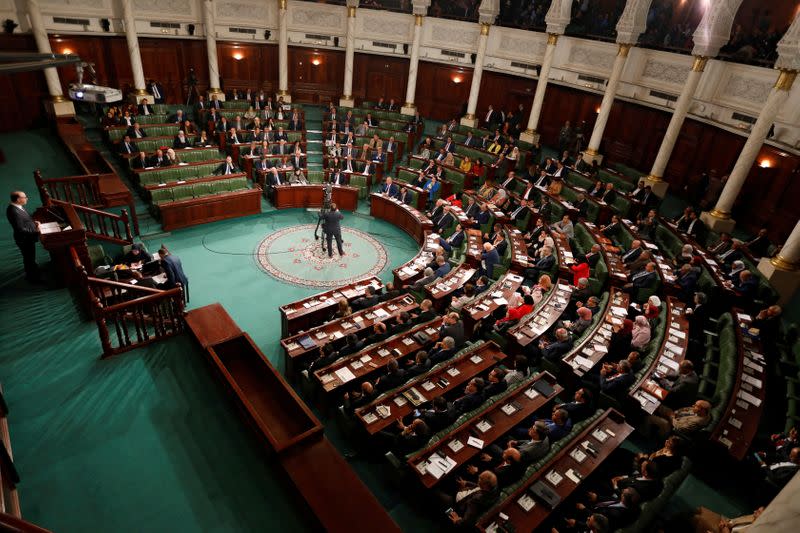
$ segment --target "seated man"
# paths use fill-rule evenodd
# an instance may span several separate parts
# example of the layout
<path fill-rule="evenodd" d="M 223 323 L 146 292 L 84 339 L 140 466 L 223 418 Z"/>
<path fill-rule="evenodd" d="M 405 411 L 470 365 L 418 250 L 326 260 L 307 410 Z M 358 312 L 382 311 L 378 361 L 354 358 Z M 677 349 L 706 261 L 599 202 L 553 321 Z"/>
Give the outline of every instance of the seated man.
<path fill-rule="evenodd" d="M 637 240 L 632 240 L 630 249 L 623 254 L 622 254 L 621 258 L 624 264 L 629 264 L 636 260 L 643 251 L 642 245 L 641 241 Z"/>
<path fill-rule="evenodd" d="M 612 481 L 612 486 L 618 491 L 628 488 L 634 488 L 640 496 L 641 501 L 648 501 L 657 497 L 663 489 L 663 483 L 656 463 L 648 460 L 644 460 L 640 464 L 638 475 L 632 475 L 615 478 Z"/>
<path fill-rule="evenodd" d="M 118 152 L 121 154 L 130 154 L 132 155 L 140 151 L 139 150 L 138 145 L 134 142 L 132 142 L 130 135 L 125 135 L 122 142 L 119 143 L 118 148 Z"/>
<path fill-rule="evenodd" d="M 501 261 L 498 253 L 494 246 L 490 243 L 487 242 L 483 244 L 484 251 L 481 254 L 481 266 L 477 275 L 484 275 L 492 279 L 494 275 L 494 267 Z"/>
<path fill-rule="evenodd" d="M 647 417 L 642 431 L 646 434 L 656 431 L 660 440 L 675 430 L 688 437 L 698 432 L 707 426 L 711 420 L 711 404 L 704 400 L 698 400 L 692 405 L 674 411 L 662 405 L 658 409 L 655 414 Z"/>
<path fill-rule="evenodd" d="M 484 398 L 483 390 L 485 387 L 485 381 L 481 378 L 477 377 L 470 380 L 467 384 L 464 389 L 465 394 L 456 400 L 455 401 L 453 406 L 455 411 L 459 415 L 472 410 L 483 404 Z"/>
<path fill-rule="evenodd" d="M 555 340 L 551 342 L 546 338 L 541 339 L 537 344 L 532 343 L 528 345 L 528 356 L 530 360 L 537 362 L 543 357 L 554 362 L 561 360 L 562 356 L 566 354 L 573 346 L 573 342 L 570 338 L 568 331 L 564 328 L 558 328 L 555 332 Z"/>
<path fill-rule="evenodd" d="M 635 381 L 635 376 L 628 360 L 623 360 L 616 364 L 612 364 L 604 363 L 600 373 L 600 390 L 604 393 L 620 401 L 627 394 L 629 389 Z"/>
<path fill-rule="evenodd" d="M 495 503 L 499 496 L 497 476 L 492 472 L 484 471 L 479 475 L 477 487 L 473 488 L 466 488 L 458 493 L 454 500 L 453 509 L 448 516 L 455 526 L 465 531 L 472 529 L 479 517 Z"/>
<path fill-rule="evenodd" d="M 433 409 L 420 410 L 420 418 L 427 423 L 432 432 L 436 432 L 450 426 L 458 415 L 452 405 L 442 396 L 438 396 L 433 401 Z"/>
<path fill-rule="evenodd" d="M 457 349 L 455 346 L 455 341 L 453 337 L 444 337 L 441 341 L 437 342 L 431 350 L 429 354 L 429 358 L 432 366 L 449 359 L 456 353 Z M 483 380 L 481 380 L 481 390 L 483 387 Z"/>
<path fill-rule="evenodd" d="M 228 155 L 224 163 L 220 164 L 214 172 L 214 175 L 226 175 L 240 172 L 239 168 L 235 165 L 230 155 Z"/>
<path fill-rule="evenodd" d="M 380 298 L 376 293 L 374 286 L 370 285 L 365 288 L 365 294 L 361 297 L 354 300 L 351 304 L 352 309 L 355 311 L 364 309 L 370 307 L 379 303 Z"/>
<path fill-rule="evenodd" d="M 541 275 L 550 273 L 556 263 L 556 259 L 553 253 L 553 250 L 551 246 L 543 246 L 541 252 L 541 256 L 532 267 L 525 270 L 525 278 L 529 279 L 538 280 Z"/>
<path fill-rule="evenodd" d="M 454 231 L 447 239 L 439 238 L 439 245 L 443 248 L 449 253 L 451 253 L 453 248 L 458 248 L 463 244 L 465 237 L 465 233 L 461 225 L 462 224 L 457 224 Z"/>
<path fill-rule="evenodd" d="M 553 224 L 552 228 L 570 239 L 574 238 L 574 227 L 569 215 L 564 215 L 561 221 Z"/>
<path fill-rule="evenodd" d="M 508 447 L 517 449 L 520 453 L 522 462 L 527 465 L 532 463 L 544 457 L 550 451 L 550 439 L 548 426 L 542 421 L 536 421 L 528 431 L 529 440 L 509 440 Z"/>
<path fill-rule="evenodd" d="M 589 389 L 583 387 L 576 390 L 572 401 L 556 405 L 555 408 L 566 410 L 570 418 L 570 419 L 577 422 L 588 418 L 592 413 L 592 395 Z"/>
<path fill-rule="evenodd" d="M 432 302 L 430 299 L 423 299 L 419 305 L 418 312 L 412 316 L 416 324 L 424 323 L 436 318 L 437 314 L 433 309 Z"/>
<path fill-rule="evenodd" d="M 360 388 L 350 392 L 345 392 L 343 399 L 344 400 L 343 405 L 345 411 L 351 414 L 358 408 L 368 404 L 378 396 L 378 392 L 370 382 L 366 381 L 361 384 Z"/>
<path fill-rule="evenodd" d="M 449 273 L 451 269 L 450 263 L 442 256 L 438 256 L 436 260 L 437 266 L 434 272 L 435 277 L 438 278 L 442 277 Z"/>
<path fill-rule="evenodd" d="M 386 374 L 378 378 L 376 382 L 376 386 L 380 392 L 384 392 L 392 389 L 404 383 L 407 378 L 405 370 L 401 368 L 397 360 L 392 358 L 387 364 L 386 370 Z"/>
<path fill-rule="evenodd" d="M 460 349 L 466 341 L 463 321 L 462 321 L 458 312 L 450 312 L 445 315 L 442 320 L 442 324 L 439 331 L 439 338 L 443 339 L 447 337 L 452 337 L 454 341 L 454 346 L 456 349 Z"/>
<path fill-rule="evenodd" d="M 688 406 L 695 402 L 698 393 L 699 385 L 699 377 L 695 371 L 693 363 L 689 359 L 684 359 L 679 365 L 679 369 L 677 374 L 669 374 L 657 380 L 660 385 L 668 390 L 667 398 L 661 403 L 672 409 L 677 409 Z"/>
<path fill-rule="evenodd" d="M 506 370 L 502 368 L 496 367 L 491 370 L 487 377 L 487 384 L 484 390 L 484 396 L 488 398 L 506 391 L 508 387 L 507 383 L 504 379 L 506 374 Z"/>

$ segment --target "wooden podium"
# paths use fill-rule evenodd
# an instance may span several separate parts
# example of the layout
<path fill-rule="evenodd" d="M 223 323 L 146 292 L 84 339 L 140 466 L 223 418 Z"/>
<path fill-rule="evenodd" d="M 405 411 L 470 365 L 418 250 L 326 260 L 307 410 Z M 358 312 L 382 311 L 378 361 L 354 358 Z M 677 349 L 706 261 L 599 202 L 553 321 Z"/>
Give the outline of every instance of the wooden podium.
<path fill-rule="evenodd" d="M 90 266 L 91 262 L 88 252 L 85 227 L 72 205 L 65 204 L 60 206 L 41 207 L 34 213 L 33 218 L 42 224 L 41 228 L 40 241 L 44 248 L 49 252 L 58 285 L 61 286 L 79 283 L 78 273 L 74 269 L 69 247 L 74 246 L 78 253 L 82 264 Z"/>

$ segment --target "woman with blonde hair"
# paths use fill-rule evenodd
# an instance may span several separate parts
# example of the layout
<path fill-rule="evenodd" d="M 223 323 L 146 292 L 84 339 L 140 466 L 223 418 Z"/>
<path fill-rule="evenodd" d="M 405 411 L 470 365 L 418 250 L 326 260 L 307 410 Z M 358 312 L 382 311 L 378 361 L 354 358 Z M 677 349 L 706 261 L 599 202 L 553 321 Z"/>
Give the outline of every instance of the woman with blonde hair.
<path fill-rule="evenodd" d="M 340 298 L 337 303 L 337 310 L 333 318 L 343 318 L 348 316 L 352 314 L 352 310 L 349 304 L 347 299 L 343 298 Z"/>
<path fill-rule="evenodd" d="M 244 116 L 245 119 L 252 120 L 257 117 L 257 114 L 253 106 L 251 105 L 245 113 Z"/>
<path fill-rule="evenodd" d="M 469 173 L 472 167 L 472 163 L 469 157 L 465 156 L 461 162 L 459 166 L 459 169 L 465 173 Z"/>
<path fill-rule="evenodd" d="M 455 161 L 454 156 L 452 152 L 448 152 L 445 157 L 443 164 L 447 166 L 454 166 Z"/>

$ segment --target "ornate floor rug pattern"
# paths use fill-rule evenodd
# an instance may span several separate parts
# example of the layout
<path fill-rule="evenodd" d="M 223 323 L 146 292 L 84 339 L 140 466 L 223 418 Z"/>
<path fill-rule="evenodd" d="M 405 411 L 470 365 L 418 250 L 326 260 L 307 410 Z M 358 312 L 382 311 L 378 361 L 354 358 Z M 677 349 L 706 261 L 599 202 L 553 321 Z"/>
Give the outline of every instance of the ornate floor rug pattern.
<path fill-rule="evenodd" d="M 320 240 L 314 240 L 315 224 L 306 224 L 282 229 L 267 236 L 258 244 L 256 252 L 256 261 L 263 270 L 277 279 L 300 286 L 323 288 L 337 287 L 367 276 L 376 275 L 383 270 L 387 263 L 387 253 L 383 245 L 367 233 L 348 227 L 342 227 L 343 248 L 346 256 L 340 257 L 336 249 L 336 242 L 333 240 L 333 257 L 328 257 L 327 251 L 323 252 Z"/>

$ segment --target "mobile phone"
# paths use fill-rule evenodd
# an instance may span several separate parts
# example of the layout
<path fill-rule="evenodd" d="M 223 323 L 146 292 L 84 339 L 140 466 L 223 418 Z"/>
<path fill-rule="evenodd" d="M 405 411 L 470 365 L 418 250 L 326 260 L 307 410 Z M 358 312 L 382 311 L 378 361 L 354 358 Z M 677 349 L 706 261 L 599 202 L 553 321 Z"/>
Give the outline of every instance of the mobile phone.
<path fill-rule="evenodd" d="M 455 511 L 454 510 L 452 507 L 445 511 L 445 515 L 448 516 Z"/>
<path fill-rule="evenodd" d="M 415 418 L 420 416 L 420 412 L 419 409 L 415 409 L 413 412 L 413 415 Z"/>

